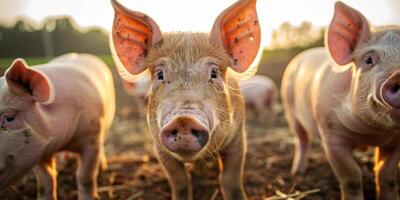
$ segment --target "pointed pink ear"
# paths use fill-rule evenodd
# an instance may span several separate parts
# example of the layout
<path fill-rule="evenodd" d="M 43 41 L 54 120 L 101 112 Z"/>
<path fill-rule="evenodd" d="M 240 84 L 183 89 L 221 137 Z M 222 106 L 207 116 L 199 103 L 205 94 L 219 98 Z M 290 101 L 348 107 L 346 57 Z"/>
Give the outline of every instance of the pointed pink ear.
<path fill-rule="evenodd" d="M 240 0 L 222 12 L 215 21 L 211 33 L 211 41 L 221 43 L 233 61 L 232 69 L 238 72 L 243 72 L 247 70 L 257 55 L 260 46 L 261 34 L 256 8 L 256 0 Z"/>
<path fill-rule="evenodd" d="M 111 0 L 115 11 L 115 16 L 112 31 L 112 40 L 117 56 L 126 70 L 132 74 L 138 74 L 146 69 L 142 62 L 146 56 L 150 48 L 155 44 L 161 41 L 162 39 L 161 31 L 155 22 L 149 17 L 143 13 L 132 11 L 124 7 L 115 0 Z"/>
<path fill-rule="evenodd" d="M 337 2 L 335 5 L 335 10 L 333 18 L 329 26 L 327 34 L 327 46 L 330 53 L 335 62 L 340 65 L 344 65 L 350 63 L 353 59 L 353 53 L 357 45 L 368 40 L 370 36 L 370 32 L 369 25 L 365 17 L 361 13 L 354 9 L 348 6 L 341 2 Z"/>
<path fill-rule="evenodd" d="M 40 72 L 33 69 L 29 68 L 23 59 L 16 59 L 12 64 L 10 68 L 5 72 L 5 78 L 10 91 L 17 94 L 23 95 L 27 94 L 32 96 L 33 100 L 39 102 L 47 104 L 52 103 L 54 99 L 54 95 L 53 93 L 51 84 L 46 76 Z"/>

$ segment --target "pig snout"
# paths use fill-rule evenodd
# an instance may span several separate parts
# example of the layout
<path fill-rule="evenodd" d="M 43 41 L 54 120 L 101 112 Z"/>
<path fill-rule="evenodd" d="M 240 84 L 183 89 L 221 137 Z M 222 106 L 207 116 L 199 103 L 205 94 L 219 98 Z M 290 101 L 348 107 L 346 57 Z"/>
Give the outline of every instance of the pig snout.
<path fill-rule="evenodd" d="M 171 151 L 178 154 L 189 154 L 198 152 L 207 144 L 209 137 L 209 132 L 208 128 L 192 116 L 187 116 L 185 115 L 176 117 L 163 127 L 162 127 L 160 131 L 161 141 L 166 148 Z"/>
<path fill-rule="evenodd" d="M 381 96 L 383 100 L 384 101 L 390 106 L 396 109 L 400 109 L 400 71 L 398 71 L 393 74 L 382 84 L 381 91 Z"/>

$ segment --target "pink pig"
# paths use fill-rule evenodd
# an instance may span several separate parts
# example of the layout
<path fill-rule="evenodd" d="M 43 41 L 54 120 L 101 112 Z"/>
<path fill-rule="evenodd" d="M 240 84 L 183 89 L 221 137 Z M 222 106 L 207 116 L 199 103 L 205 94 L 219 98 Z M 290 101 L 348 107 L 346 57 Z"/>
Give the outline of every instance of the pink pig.
<path fill-rule="evenodd" d="M 326 50 L 322 48 L 305 51 L 293 59 L 285 72 L 282 83 L 282 98 L 288 121 L 291 129 L 297 136 L 296 150 L 292 169 L 292 173 L 304 172 L 306 167 L 306 158 L 313 134 L 320 134 L 327 158 L 339 181 L 341 190 L 342 199 L 364 199 L 362 183 L 362 173 L 352 154 L 352 150 L 363 145 L 375 146 L 375 175 L 377 198 L 383 200 L 398 199 L 398 194 L 396 177 L 398 163 L 400 156 L 400 26 L 370 27 L 365 17 L 358 11 L 338 1 L 335 6 L 335 13 L 327 31 Z"/>
<path fill-rule="evenodd" d="M 68 54 L 57 58 L 46 64 L 30 67 L 21 59 L 16 59 L 0 80 L 0 189 L 3 189 L 17 180 L 29 171 L 32 167 L 38 181 L 38 199 L 57 199 L 56 186 L 56 178 L 55 153 L 62 151 L 69 151 L 79 155 L 79 163 L 77 171 L 78 197 L 82 200 L 93 199 L 97 197 L 96 181 L 98 172 L 99 160 L 104 158 L 103 142 L 107 131 L 113 119 L 115 106 L 113 79 L 109 69 L 101 60 L 91 55 L 79 54 Z"/>
<path fill-rule="evenodd" d="M 221 171 L 219 177 L 222 196 L 226 199 L 246 199 L 243 183 L 243 174 L 246 150 L 246 138 L 244 122 L 245 118 L 244 102 L 237 82 L 232 72 L 241 73 L 253 68 L 251 64 L 259 51 L 261 33 L 257 16 L 255 0 L 240 0 L 222 12 L 216 20 L 210 34 L 202 33 L 175 32 L 162 34 L 156 23 L 145 14 L 129 10 L 114 0 L 115 17 L 112 34 L 113 44 L 112 50 L 121 76 L 128 81 L 134 76 L 146 71 L 151 73 L 151 88 L 148 98 L 147 120 L 154 143 L 156 155 L 169 181 L 172 192 L 172 199 L 192 199 L 192 184 L 184 164 L 188 162 L 200 164 L 205 160 L 218 157 Z"/>
<path fill-rule="evenodd" d="M 146 113 L 148 98 L 147 98 L 149 93 L 151 80 L 148 76 L 144 75 L 137 79 L 133 82 L 122 80 L 123 87 L 126 93 L 134 98 L 136 104 L 138 108 L 138 112 L 139 112 L 141 116 L 142 114 Z"/>
<path fill-rule="evenodd" d="M 256 75 L 246 80 L 239 81 L 240 88 L 246 104 L 246 108 L 253 110 L 259 122 L 265 123 L 266 121 L 271 120 L 274 116 L 276 111 L 276 107 L 278 94 L 278 90 L 276 85 L 273 80 L 266 76 L 260 75 Z"/>

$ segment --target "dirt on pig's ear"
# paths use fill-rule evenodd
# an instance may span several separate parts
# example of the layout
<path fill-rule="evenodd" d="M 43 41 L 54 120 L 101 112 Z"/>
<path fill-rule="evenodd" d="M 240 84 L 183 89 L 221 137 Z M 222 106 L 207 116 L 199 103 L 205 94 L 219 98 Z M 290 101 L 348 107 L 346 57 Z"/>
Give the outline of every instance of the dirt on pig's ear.
<path fill-rule="evenodd" d="M 162 41 L 162 35 L 157 23 L 148 16 L 142 13 L 127 9 L 115 0 L 112 0 L 112 4 L 114 8 L 115 12 L 110 44 L 114 60 L 117 66 L 118 71 L 122 78 L 128 81 L 133 81 L 137 75 L 146 70 L 146 67 L 143 62 L 148 53 L 149 49 L 154 45 Z"/>
<path fill-rule="evenodd" d="M 220 14 L 214 23 L 211 33 L 211 42 L 216 42 L 221 44 L 232 60 L 232 64 L 231 67 L 235 72 L 242 73 L 249 69 L 259 53 L 261 38 L 261 31 L 257 14 L 256 5 L 256 0 L 240 0 L 226 9 Z"/>
<path fill-rule="evenodd" d="M 55 97 L 54 91 L 52 85 L 47 76 L 42 73 L 27 66 L 26 62 L 22 59 L 16 59 L 11 65 L 9 69 L 5 73 L 5 77 L 9 90 L 14 93 L 18 95 L 27 95 L 31 96 L 34 101 L 39 102 L 45 104 L 49 104 L 53 102 Z"/>

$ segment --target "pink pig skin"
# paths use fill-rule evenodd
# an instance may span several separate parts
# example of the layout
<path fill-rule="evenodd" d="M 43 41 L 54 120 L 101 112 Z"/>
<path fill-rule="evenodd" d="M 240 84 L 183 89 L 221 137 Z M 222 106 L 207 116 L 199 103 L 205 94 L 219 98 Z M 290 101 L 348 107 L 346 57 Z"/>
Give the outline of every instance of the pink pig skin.
<path fill-rule="evenodd" d="M 371 28 L 362 14 L 340 2 L 336 2 L 335 13 L 327 33 L 326 48 L 319 48 L 308 50 L 300 54 L 290 62 L 284 74 L 281 91 L 283 104 L 290 129 L 297 137 L 295 153 L 292 169 L 292 173 L 303 173 L 306 168 L 306 158 L 313 135 L 319 134 L 328 160 L 338 179 L 340 184 L 342 199 L 364 199 L 362 184 L 362 172 L 352 155 L 352 150 L 366 145 L 375 146 L 375 165 L 374 169 L 377 195 L 377 199 L 386 200 L 398 199 L 398 194 L 396 176 L 398 162 L 400 158 L 400 120 L 399 115 L 400 93 L 400 30 L 399 26 L 392 26 Z"/>
<path fill-rule="evenodd" d="M 115 101 L 113 79 L 108 67 L 99 59 L 91 55 L 79 54 L 67 54 L 54 59 L 49 63 L 32 67 L 27 67 L 24 61 L 20 59 L 16 60 L 0 80 L 0 109 L 2 129 L 0 133 L 0 190 L 16 181 L 33 167 L 38 183 L 38 199 L 57 199 L 56 188 L 56 178 L 55 153 L 65 150 L 77 153 L 79 158 L 79 163 L 77 171 L 78 197 L 83 200 L 97 198 L 96 182 L 100 158 L 104 158 L 103 144 L 106 133 L 112 122 L 115 110 Z"/>
<path fill-rule="evenodd" d="M 261 75 L 256 75 L 246 80 L 239 81 L 239 85 L 243 96 L 245 100 L 246 106 L 248 108 L 252 108 L 256 115 L 259 122 L 265 122 L 271 120 L 274 116 L 276 111 L 275 110 L 278 94 L 278 90 L 276 84 L 269 77 Z"/>
<path fill-rule="evenodd" d="M 135 101 L 136 104 L 139 112 L 141 116 L 146 114 L 147 110 L 146 111 L 147 108 L 148 96 L 151 85 L 151 80 L 149 76 L 143 75 L 134 82 L 130 82 L 123 80 L 122 81 L 123 87 L 125 91 L 128 95 L 132 96 Z"/>

